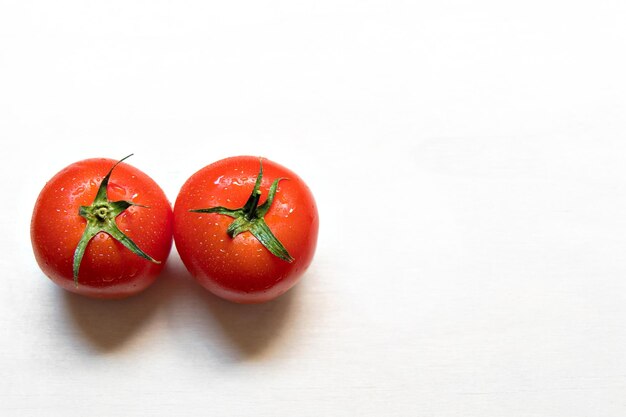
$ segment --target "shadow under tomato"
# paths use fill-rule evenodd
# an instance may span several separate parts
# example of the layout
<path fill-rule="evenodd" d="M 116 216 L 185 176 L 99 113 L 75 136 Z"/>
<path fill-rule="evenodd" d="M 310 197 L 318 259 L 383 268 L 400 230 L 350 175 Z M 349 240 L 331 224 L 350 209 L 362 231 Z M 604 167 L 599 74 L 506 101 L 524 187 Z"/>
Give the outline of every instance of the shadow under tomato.
<path fill-rule="evenodd" d="M 289 324 L 295 320 L 294 307 L 297 303 L 299 291 L 297 285 L 285 294 L 272 301 L 260 304 L 237 304 L 218 298 L 197 285 L 211 316 L 218 325 L 227 342 L 228 356 L 235 356 L 237 360 L 246 359 L 244 360 L 257 359 L 271 353 L 273 347 L 277 349 L 283 346 L 289 334 Z"/>
<path fill-rule="evenodd" d="M 65 302 L 69 315 L 84 338 L 100 352 L 109 352 L 118 349 L 138 332 L 160 306 L 164 305 L 177 291 L 180 285 L 176 276 L 181 275 L 180 268 L 182 267 L 173 262 L 168 262 L 154 284 L 141 293 L 125 299 L 115 300 L 103 300 L 89 298 L 65 291 Z"/>

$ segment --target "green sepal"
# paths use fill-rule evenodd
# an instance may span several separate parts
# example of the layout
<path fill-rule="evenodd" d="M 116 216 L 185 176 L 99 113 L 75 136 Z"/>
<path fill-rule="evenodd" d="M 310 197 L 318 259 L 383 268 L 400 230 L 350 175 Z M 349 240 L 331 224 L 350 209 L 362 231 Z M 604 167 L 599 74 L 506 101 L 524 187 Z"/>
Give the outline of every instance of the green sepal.
<path fill-rule="evenodd" d="M 261 158 L 259 162 L 260 164 L 260 170 L 255 182 L 255 184 L 252 192 L 246 203 L 242 209 L 247 216 L 251 218 L 255 214 L 261 194 L 260 187 L 262 181 L 263 171 L 263 166 Z"/>
<path fill-rule="evenodd" d="M 267 199 L 262 205 L 257 208 L 256 213 L 256 217 L 263 218 L 266 214 L 271 206 L 273 202 L 278 185 L 280 181 L 286 178 L 279 178 L 274 180 L 270 187 Z"/>
<path fill-rule="evenodd" d="M 228 234 L 232 239 L 241 233 L 248 231 L 259 240 L 260 243 L 274 255 L 287 262 L 293 262 L 294 258 L 289 254 L 287 250 L 271 231 L 264 219 L 272 204 L 280 181 L 285 178 L 276 179 L 271 184 L 267 199 L 262 205 L 258 205 L 261 195 L 260 186 L 262 181 L 263 171 L 262 159 L 260 162 L 260 169 L 250 196 L 243 207 L 238 209 L 230 209 L 225 207 L 219 206 L 201 209 L 191 209 L 190 212 L 201 213 L 213 213 L 230 216 L 234 219 L 227 229 Z"/>
<path fill-rule="evenodd" d="M 134 154 L 130 154 L 115 163 L 111 168 L 107 174 L 103 179 L 99 187 L 94 203 L 99 202 L 107 202 L 108 200 L 107 193 L 108 183 L 111 175 L 114 168 L 122 162 L 132 156 Z"/>
<path fill-rule="evenodd" d="M 88 225 L 85 230 L 75 250 L 73 260 L 73 275 L 74 283 L 75 287 L 78 287 L 78 276 L 80 265 L 88 244 L 90 240 L 98 234 L 101 231 Z"/>
<path fill-rule="evenodd" d="M 235 219 L 229 226 L 227 230 L 228 235 L 233 238 L 242 233 L 249 230 L 252 222 L 246 219 L 244 215 Z"/>
<path fill-rule="evenodd" d="M 189 210 L 190 212 L 203 213 L 214 213 L 226 215 L 227 215 L 234 218 L 240 217 L 239 216 L 243 211 L 242 209 L 234 210 L 219 206 L 215 207 L 203 209 L 195 209 Z"/>
<path fill-rule="evenodd" d="M 131 251 L 137 255 L 149 261 L 157 264 L 162 263 L 154 259 L 142 250 L 126 235 L 121 231 L 117 225 L 114 220 L 111 220 L 108 225 L 107 229 L 102 230 L 118 241 Z"/>
<path fill-rule="evenodd" d="M 79 215 L 87 220 L 87 224 L 84 232 L 75 250 L 73 260 L 73 273 L 74 283 L 77 288 L 78 284 L 78 278 L 80 265 L 89 242 L 99 233 L 106 233 L 137 255 L 147 260 L 158 264 L 160 261 L 155 260 L 142 250 L 126 235 L 120 230 L 115 221 L 115 218 L 131 206 L 146 207 L 132 202 L 123 200 L 112 202 L 108 200 L 107 188 L 113 169 L 120 163 L 132 155 L 131 154 L 114 164 L 100 184 L 95 198 L 93 202 L 90 206 L 81 206 L 79 209 Z"/>
<path fill-rule="evenodd" d="M 259 218 L 248 229 L 271 253 L 283 260 L 290 263 L 294 261 L 294 258 L 289 254 L 287 250 L 271 231 L 263 218 Z"/>

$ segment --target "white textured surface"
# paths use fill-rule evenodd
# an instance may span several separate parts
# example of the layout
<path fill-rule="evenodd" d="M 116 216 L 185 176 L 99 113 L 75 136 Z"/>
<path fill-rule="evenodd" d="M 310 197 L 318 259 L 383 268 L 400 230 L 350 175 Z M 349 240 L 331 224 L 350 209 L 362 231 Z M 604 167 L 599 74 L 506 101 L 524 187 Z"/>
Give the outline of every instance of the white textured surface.
<path fill-rule="evenodd" d="M 220 2 L 140 1 L 94 2 L 4 1 L 0 2 L 0 139 L 3 144 L 0 189 L 4 201 L 0 245 L 0 415 L 5 416 L 418 416 L 625 416 L 626 405 L 626 4 L 622 1 L 380 1 Z M 186 177 L 211 161 L 235 154 L 263 155 L 295 170 L 309 183 L 317 198 L 322 219 L 317 257 L 300 286 L 278 301 L 260 306 L 236 306 L 213 298 L 190 279 L 174 251 L 161 281 L 141 296 L 120 302 L 100 302 L 68 295 L 45 279 L 33 259 L 29 239 L 30 211 L 43 182 L 69 163 L 92 156 L 119 158 L 135 152 L 130 162 L 159 181 L 172 201 Z"/>

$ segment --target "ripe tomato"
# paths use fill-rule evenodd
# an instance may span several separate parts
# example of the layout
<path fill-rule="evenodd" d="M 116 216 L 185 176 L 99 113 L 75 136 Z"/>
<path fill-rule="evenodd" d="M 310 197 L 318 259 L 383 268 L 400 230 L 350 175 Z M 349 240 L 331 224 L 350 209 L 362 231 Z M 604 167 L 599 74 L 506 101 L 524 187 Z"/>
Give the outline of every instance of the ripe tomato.
<path fill-rule="evenodd" d="M 67 290 L 95 298 L 122 298 L 138 293 L 152 284 L 163 267 L 171 248 L 173 215 L 170 204 L 161 188 L 146 174 L 130 165 L 105 158 L 84 160 L 70 165 L 55 175 L 43 188 L 35 204 L 31 222 L 31 240 L 36 260 L 44 273 L 55 283 Z"/>
<path fill-rule="evenodd" d="M 315 201 L 309 189 L 299 176 L 286 168 L 269 160 L 248 156 L 226 158 L 207 166 L 192 175 L 181 189 L 174 206 L 174 236 L 175 244 L 184 264 L 198 282 L 214 294 L 231 301 L 241 303 L 256 303 L 268 301 L 284 293 L 294 285 L 311 262 L 316 248 L 319 221 Z M 263 195 L 266 203 L 258 205 Z"/>

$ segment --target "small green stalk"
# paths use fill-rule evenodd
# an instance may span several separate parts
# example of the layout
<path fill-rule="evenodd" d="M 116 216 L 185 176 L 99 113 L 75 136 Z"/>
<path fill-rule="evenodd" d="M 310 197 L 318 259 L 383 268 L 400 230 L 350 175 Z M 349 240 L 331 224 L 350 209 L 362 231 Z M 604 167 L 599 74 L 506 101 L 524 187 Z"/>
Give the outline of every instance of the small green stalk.
<path fill-rule="evenodd" d="M 78 287 L 78 276 L 81 262 L 88 244 L 95 236 L 101 232 L 107 233 L 113 238 L 121 243 L 132 252 L 141 257 L 154 263 L 160 263 L 141 250 L 133 241 L 120 230 L 115 221 L 115 218 L 131 206 L 147 207 L 123 200 L 113 202 L 108 200 L 107 188 L 111 174 L 114 168 L 120 163 L 131 156 L 131 154 L 117 162 L 113 166 L 103 179 L 100 185 L 96 196 L 91 206 L 81 206 L 79 209 L 79 215 L 87 220 L 87 225 L 74 253 L 73 264 L 73 275 L 75 287 Z"/>
<path fill-rule="evenodd" d="M 294 259 L 287 250 L 271 231 L 265 221 L 264 217 L 270 208 L 275 196 L 279 182 L 285 178 L 278 178 L 271 184 L 267 199 L 262 205 L 258 205 L 261 195 L 260 187 L 263 174 L 263 169 L 262 160 L 260 160 L 260 170 L 255 183 L 252 193 L 243 207 L 238 209 L 231 209 L 220 206 L 201 209 L 193 209 L 188 211 L 198 213 L 213 213 L 226 215 L 235 219 L 229 226 L 227 230 L 228 235 L 233 238 L 239 234 L 248 231 L 260 241 L 272 254 L 285 261 L 291 263 Z"/>

